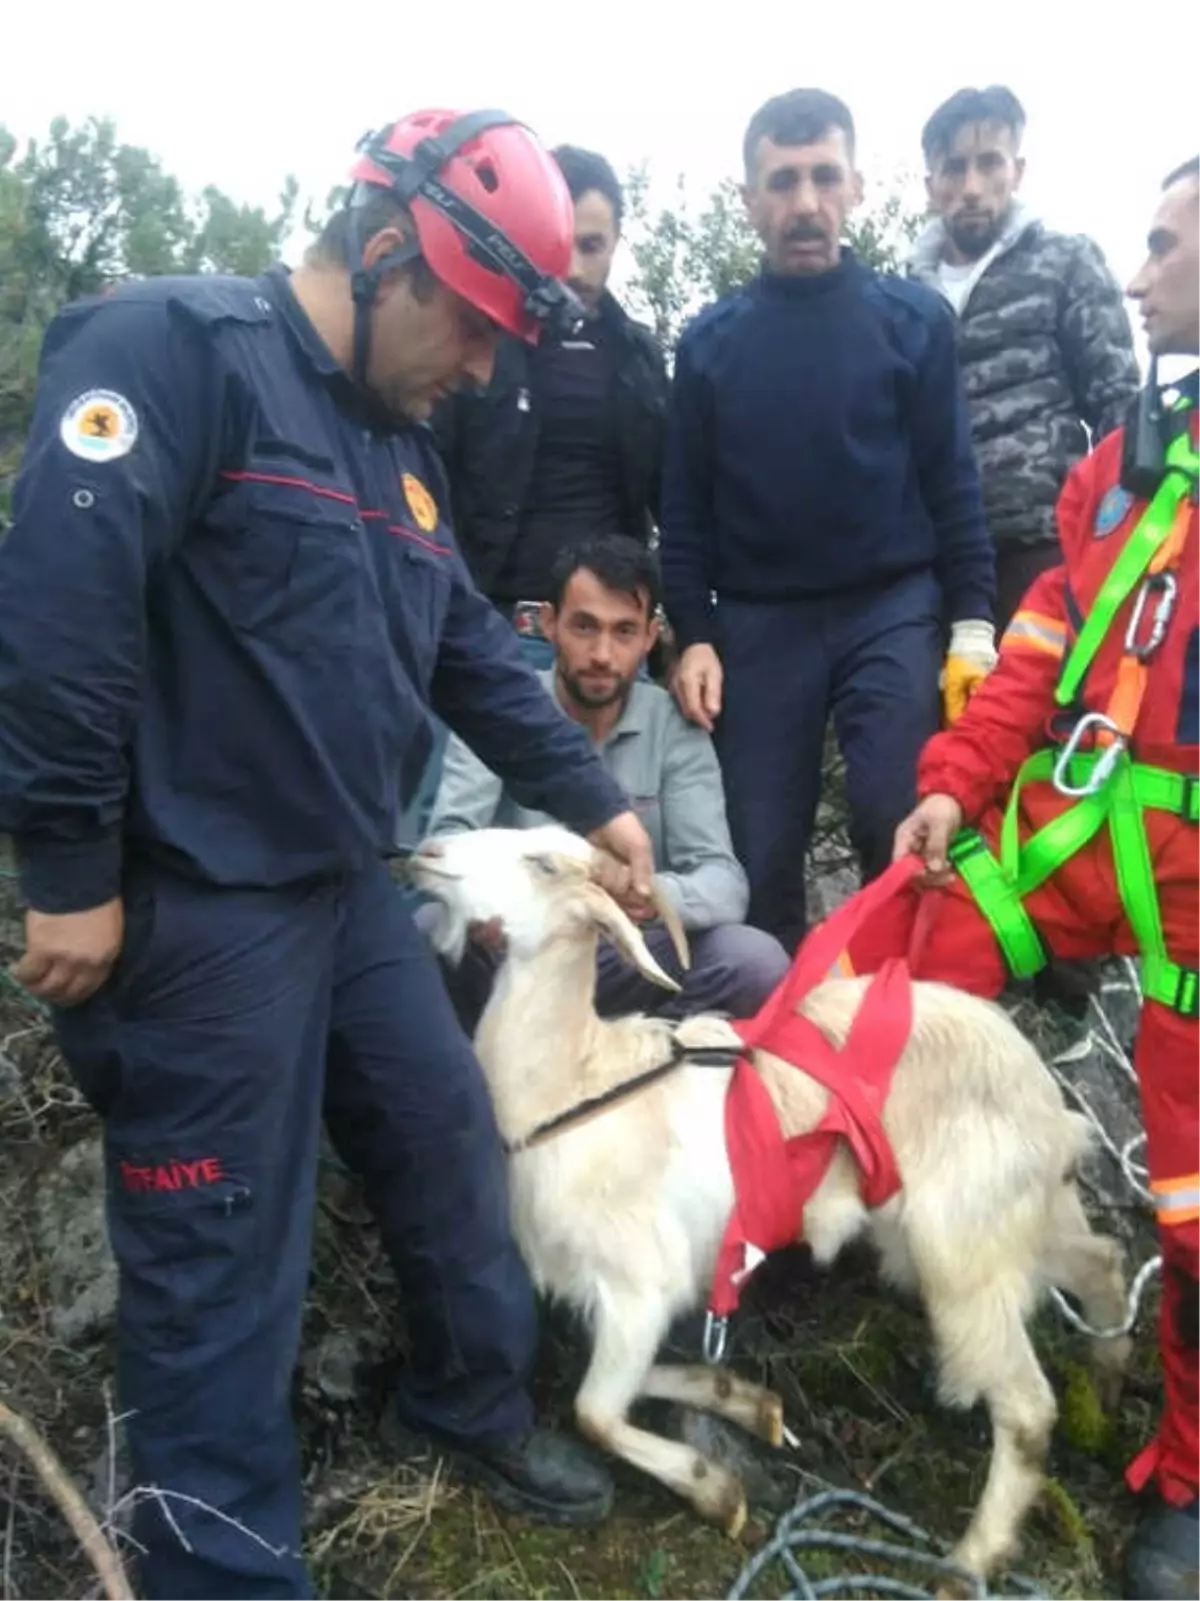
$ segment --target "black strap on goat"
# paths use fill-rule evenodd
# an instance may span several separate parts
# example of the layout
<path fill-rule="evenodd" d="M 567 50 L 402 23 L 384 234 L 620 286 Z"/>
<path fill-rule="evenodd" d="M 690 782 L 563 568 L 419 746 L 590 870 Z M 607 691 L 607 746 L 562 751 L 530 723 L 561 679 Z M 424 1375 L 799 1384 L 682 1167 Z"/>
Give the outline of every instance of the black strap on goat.
<path fill-rule="evenodd" d="M 683 1064 L 733 1068 L 742 1052 L 740 1047 L 686 1047 L 673 1037 L 671 1057 L 654 1067 L 579 1103 L 537 1125 L 530 1133 L 517 1140 L 505 1142 L 504 1149 L 511 1156 L 533 1147 L 550 1137 L 601 1111 L 609 1109 L 669 1074 Z"/>

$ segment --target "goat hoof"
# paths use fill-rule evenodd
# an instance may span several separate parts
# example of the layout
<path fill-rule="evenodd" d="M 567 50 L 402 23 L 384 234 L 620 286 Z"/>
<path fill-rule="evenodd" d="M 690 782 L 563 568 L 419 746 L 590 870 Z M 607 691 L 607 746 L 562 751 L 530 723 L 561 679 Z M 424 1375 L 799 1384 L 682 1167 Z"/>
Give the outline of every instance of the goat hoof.
<path fill-rule="evenodd" d="M 731 1540 L 739 1539 L 747 1518 L 747 1505 L 743 1486 L 737 1476 L 710 1459 L 698 1455 L 692 1471 L 694 1484 L 692 1502 L 698 1513 L 708 1521 L 720 1527 Z"/>
<path fill-rule="evenodd" d="M 1119 1405 L 1133 1348 L 1133 1341 L 1127 1336 L 1112 1341 L 1107 1348 L 1097 1351 L 1092 1364 L 1092 1379 L 1099 1405 L 1104 1412 L 1110 1414 L 1115 1412 Z"/>
<path fill-rule="evenodd" d="M 764 1391 L 759 1406 L 754 1434 L 775 1449 L 783 1446 L 784 1436 L 783 1402 L 778 1395 L 770 1391 Z"/>
<path fill-rule="evenodd" d="M 949 1553 L 949 1560 L 966 1574 L 974 1576 L 977 1584 L 986 1590 L 988 1578 L 1007 1557 L 1008 1548 L 993 1554 L 989 1560 L 981 1561 L 978 1542 L 969 1535 Z M 936 1594 L 940 1598 L 944 1597 L 948 1601 L 961 1601 L 977 1592 L 966 1577 L 946 1576 Z"/>
<path fill-rule="evenodd" d="M 739 1487 L 737 1502 L 724 1525 L 724 1532 L 730 1540 L 736 1541 L 740 1538 L 747 1519 L 747 1508 L 744 1496 Z"/>
<path fill-rule="evenodd" d="M 949 1576 L 943 1578 L 934 1593 L 935 1601 L 967 1601 L 982 1590 L 987 1591 L 987 1577 L 968 1563 L 962 1562 L 954 1552 L 950 1558 L 964 1568 L 967 1574 L 974 1574 L 977 1582 L 973 1584 L 967 1577 Z"/>
<path fill-rule="evenodd" d="M 1093 1372 L 1093 1382 L 1099 1406 L 1104 1414 L 1110 1416 L 1116 1413 L 1119 1407 L 1125 1383 L 1125 1372 L 1101 1369 Z"/>

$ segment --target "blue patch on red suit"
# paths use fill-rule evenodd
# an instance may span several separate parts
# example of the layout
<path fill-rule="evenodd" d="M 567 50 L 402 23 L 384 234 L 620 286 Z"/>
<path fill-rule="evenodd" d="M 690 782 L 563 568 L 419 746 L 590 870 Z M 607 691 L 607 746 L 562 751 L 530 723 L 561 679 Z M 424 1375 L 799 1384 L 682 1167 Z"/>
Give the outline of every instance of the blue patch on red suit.
<path fill-rule="evenodd" d="M 1115 530 L 1124 520 L 1135 499 L 1130 492 L 1119 485 L 1115 485 L 1108 490 L 1099 503 L 1094 520 L 1093 537 L 1102 539 Z"/>

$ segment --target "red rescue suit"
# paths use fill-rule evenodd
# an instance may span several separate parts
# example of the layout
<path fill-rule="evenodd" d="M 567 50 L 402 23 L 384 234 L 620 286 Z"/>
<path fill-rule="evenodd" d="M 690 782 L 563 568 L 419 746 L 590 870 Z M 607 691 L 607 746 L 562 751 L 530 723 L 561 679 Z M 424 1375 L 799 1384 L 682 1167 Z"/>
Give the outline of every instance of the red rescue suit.
<path fill-rule="evenodd" d="M 1189 492 L 1178 508 L 1179 549 L 1172 562 L 1178 588 L 1161 643 L 1145 664 L 1147 676 L 1128 750 L 1135 761 L 1189 777 L 1181 816 L 1154 809 L 1143 814 L 1167 955 L 1183 968 L 1189 1000 L 1170 1005 L 1146 998 L 1134 1056 L 1164 1265 L 1160 1338 L 1166 1402 L 1157 1438 L 1131 1464 L 1126 1477 L 1136 1491 L 1153 1477 L 1166 1502 L 1183 1506 L 1197 1495 L 1197 1220 L 1200 1214 L 1196 984 L 1199 876 L 1194 780 L 1197 770 L 1197 515 L 1194 465 Z M 929 740 L 919 762 L 918 795 L 952 795 L 993 854 L 999 854 L 1002 820 L 1019 767 L 1035 750 L 1062 749 L 1082 711 L 1111 711 L 1139 589 L 1127 596 L 1106 632 L 1071 709 L 1055 705 L 1060 672 L 1106 578 L 1147 507 L 1120 487 L 1122 433 L 1107 437 L 1067 478 L 1057 509 L 1064 564 L 1037 578 L 1002 639 L 998 664 L 955 725 Z M 1011 973 L 991 924 L 959 872 L 943 890 L 912 889 L 892 901 L 851 940 L 842 962 L 855 972 L 874 972 L 890 955 L 907 954 L 913 978 L 941 980 L 986 997 L 1000 993 Z M 1120 890 L 1109 828 L 1103 828 L 1022 901 L 1047 953 L 1066 960 L 1139 953 Z M 1074 804 L 1046 779 L 1021 785 L 1016 813 L 1020 843 Z M 1161 591 L 1146 598 L 1134 631 L 1147 628 Z M 1184 419 L 1196 443 L 1195 405 Z"/>

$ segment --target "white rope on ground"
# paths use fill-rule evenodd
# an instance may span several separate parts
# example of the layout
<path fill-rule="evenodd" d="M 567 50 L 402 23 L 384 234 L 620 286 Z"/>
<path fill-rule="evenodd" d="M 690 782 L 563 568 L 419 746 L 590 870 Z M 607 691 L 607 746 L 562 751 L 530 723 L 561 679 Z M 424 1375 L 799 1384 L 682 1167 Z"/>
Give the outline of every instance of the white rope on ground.
<path fill-rule="evenodd" d="M 865 1557 L 913 1564 L 939 1577 L 943 1593 L 946 1579 L 954 1579 L 968 1596 L 985 1601 L 1004 1593 L 987 1589 L 978 1577 L 957 1566 L 944 1553 L 950 1548 L 909 1519 L 860 1492 L 851 1490 L 830 1490 L 800 1501 L 780 1519 L 772 1538 L 744 1567 L 727 1594 L 726 1601 L 741 1601 L 760 1574 L 773 1563 L 780 1562 L 792 1583 L 781 1601 L 805 1601 L 844 1594 L 905 1597 L 915 1601 L 932 1601 L 935 1593 L 905 1581 L 869 1573 L 847 1573 L 815 1580 L 808 1576 L 797 1553 L 820 1549 L 844 1551 Z M 845 1508 L 866 1513 L 912 1543 L 901 1545 L 824 1526 L 816 1520 Z M 1017 1575 L 1008 1575 L 1011 1596 L 1036 1597 L 1040 1592 L 1031 1582 Z"/>
<path fill-rule="evenodd" d="M 1149 1172 L 1144 1164 L 1134 1159 L 1134 1152 L 1145 1146 L 1145 1132 L 1137 1133 L 1119 1147 L 1081 1089 L 1061 1069 L 1085 1060 L 1095 1052 L 1113 1064 L 1136 1089 L 1137 1072 L 1100 999 L 1105 994 L 1133 995 L 1140 1011 L 1142 992 L 1135 961 L 1123 957 L 1124 981 L 1108 981 L 1100 986 L 1100 995 L 1089 996 L 1089 1010 L 1097 1026 L 1086 1029 L 1082 1037 L 1052 1059 L 1048 1066 L 1058 1085 L 1090 1121 L 1100 1146 L 1109 1154 L 1134 1197 L 1146 1208 L 1153 1211 L 1153 1196 L 1148 1186 Z M 1148 1259 L 1137 1272 L 1128 1292 L 1125 1319 L 1109 1328 L 1099 1329 L 1085 1321 L 1058 1288 L 1051 1287 L 1051 1298 L 1058 1311 L 1075 1330 L 1091 1338 L 1112 1339 L 1128 1335 L 1136 1325 L 1146 1287 L 1162 1270 L 1162 1256 L 1156 1255 Z"/>

